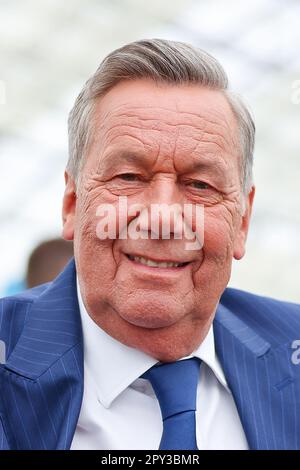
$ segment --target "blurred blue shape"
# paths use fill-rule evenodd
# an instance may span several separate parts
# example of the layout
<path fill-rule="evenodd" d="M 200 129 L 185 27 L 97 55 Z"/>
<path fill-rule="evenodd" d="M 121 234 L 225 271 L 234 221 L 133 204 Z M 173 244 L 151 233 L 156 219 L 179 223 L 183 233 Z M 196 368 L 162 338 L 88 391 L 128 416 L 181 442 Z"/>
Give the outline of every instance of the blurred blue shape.
<path fill-rule="evenodd" d="M 10 296 L 18 293 L 23 291 L 27 288 L 25 283 L 24 280 L 14 280 L 16 281 L 11 281 L 4 289 L 3 293 L 1 294 L 4 296 Z"/>

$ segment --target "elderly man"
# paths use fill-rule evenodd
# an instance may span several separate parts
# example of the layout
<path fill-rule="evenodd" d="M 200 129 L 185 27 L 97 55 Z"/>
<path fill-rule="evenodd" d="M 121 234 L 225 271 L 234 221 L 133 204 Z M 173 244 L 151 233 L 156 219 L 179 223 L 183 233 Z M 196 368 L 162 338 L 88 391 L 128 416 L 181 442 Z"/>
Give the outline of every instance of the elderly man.
<path fill-rule="evenodd" d="M 252 167 L 254 124 L 243 102 L 227 88 L 227 78 L 220 64 L 207 53 L 182 43 L 162 40 L 146 40 L 128 44 L 107 56 L 78 96 L 69 118 L 70 155 L 65 176 L 66 186 L 63 203 L 63 237 L 74 242 L 75 258 L 53 282 L 1 301 L 0 338 L 6 346 L 6 360 L 1 369 L 1 397 L 0 444 L 5 449 L 300 449 L 300 435 L 297 430 L 300 414 L 300 367 L 296 349 L 300 335 L 300 307 L 228 288 L 232 260 L 243 258 L 254 194 Z M 161 211 L 152 211 L 159 204 Z"/>

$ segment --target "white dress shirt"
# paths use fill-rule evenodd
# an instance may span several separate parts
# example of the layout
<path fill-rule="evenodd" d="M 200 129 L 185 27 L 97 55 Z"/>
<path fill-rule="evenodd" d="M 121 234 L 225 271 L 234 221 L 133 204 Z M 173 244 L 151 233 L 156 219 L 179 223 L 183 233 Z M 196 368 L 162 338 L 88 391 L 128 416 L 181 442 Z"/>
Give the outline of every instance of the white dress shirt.
<path fill-rule="evenodd" d="M 139 350 L 124 345 L 104 332 L 89 316 L 83 303 L 77 282 L 78 298 L 82 322 L 84 345 L 84 390 L 82 406 L 71 448 L 73 450 L 82 449 L 105 450 L 158 450 L 163 428 L 159 404 L 149 380 L 138 378 L 158 361 Z M 221 366 L 215 353 L 213 328 L 211 327 L 204 341 L 192 355 L 202 360 L 197 391 L 197 401 L 196 422 L 197 444 L 199 450 L 210 449 L 248 449 L 247 442 L 232 395 L 229 389 Z"/>

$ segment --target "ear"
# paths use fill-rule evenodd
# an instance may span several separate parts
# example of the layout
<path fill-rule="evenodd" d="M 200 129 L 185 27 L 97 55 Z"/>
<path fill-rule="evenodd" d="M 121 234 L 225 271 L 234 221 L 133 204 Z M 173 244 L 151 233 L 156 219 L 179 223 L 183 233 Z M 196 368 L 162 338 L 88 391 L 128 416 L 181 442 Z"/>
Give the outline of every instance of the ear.
<path fill-rule="evenodd" d="M 62 235 L 65 240 L 74 240 L 74 224 L 75 220 L 76 200 L 77 200 L 76 193 L 76 186 L 74 180 L 66 171 L 64 175 L 65 179 L 65 185 L 66 183 L 63 201 L 62 215 L 63 221 L 63 230 Z"/>
<path fill-rule="evenodd" d="M 240 226 L 235 240 L 234 247 L 234 251 L 233 255 L 236 260 L 240 260 L 244 256 L 245 252 L 245 248 L 246 242 L 249 226 L 252 210 L 253 203 L 255 192 L 255 188 L 253 185 L 248 195 L 246 203 L 246 208 L 240 222 Z"/>

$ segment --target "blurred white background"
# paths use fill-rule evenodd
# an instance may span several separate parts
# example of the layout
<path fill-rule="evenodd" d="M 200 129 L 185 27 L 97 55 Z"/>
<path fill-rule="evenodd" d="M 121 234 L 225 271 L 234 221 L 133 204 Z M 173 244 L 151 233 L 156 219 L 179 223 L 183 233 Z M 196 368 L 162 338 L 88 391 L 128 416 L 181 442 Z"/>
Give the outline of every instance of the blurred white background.
<path fill-rule="evenodd" d="M 96 68 L 105 55 L 115 48 L 136 39 L 155 37 L 187 41 L 212 53 L 224 66 L 229 76 L 231 87 L 245 97 L 255 117 L 257 129 L 257 141 L 255 155 L 255 178 L 257 190 L 252 226 L 249 237 L 247 255 L 242 261 L 234 263 L 231 285 L 257 293 L 300 302 L 300 132 L 300 103 L 292 99 L 293 85 L 300 77 L 300 2 L 296 0 L 253 0 L 249 2 L 234 0 L 99 0 L 63 2 L 56 0 L 0 0 L 0 232 L 1 267 L 0 272 L 0 294 L 4 294 L 7 284 L 23 277 L 29 252 L 42 240 L 61 233 L 61 203 L 64 185 L 63 174 L 67 156 L 67 115 L 84 82 Z"/>

